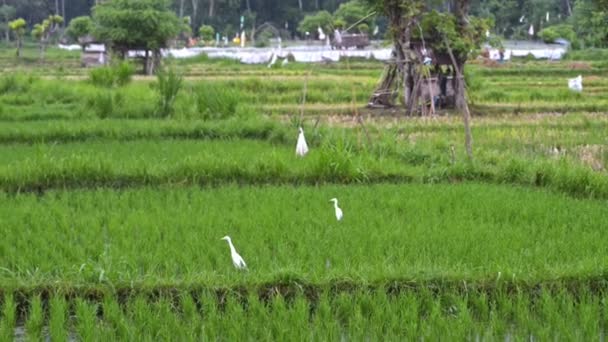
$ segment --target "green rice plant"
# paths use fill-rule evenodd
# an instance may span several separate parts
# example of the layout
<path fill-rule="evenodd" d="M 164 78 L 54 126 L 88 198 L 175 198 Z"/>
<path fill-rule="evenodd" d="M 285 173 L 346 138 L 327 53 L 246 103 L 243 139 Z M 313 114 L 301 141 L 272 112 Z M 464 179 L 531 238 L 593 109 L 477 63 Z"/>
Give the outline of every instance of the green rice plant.
<path fill-rule="evenodd" d="M 98 118 L 103 119 L 113 117 L 115 113 L 118 109 L 123 104 L 124 98 L 119 92 L 115 92 L 111 90 L 103 90 L 96 92 L 96 94 L 89 98 L 88 103 L 89 108 L 93 109 Z"/>
<path fill-rule="evenodd" d="M 75 305 L 75 311 L 76 317 L 75 330 L 79 337 L 83 341 L 91 341 L 100 340 L 98 325 L 97 317 L 98 309 L 98 304 L 88 302 L 81 298 L 77 298 Z"/>
<path fill-rule="evenodd" d="M 94 68 L 89 71 L 89 82 L 98 87 L 112 88 L 113 87 L 120 87 L 130 83 L 135 70 L 131 63 L 124 61 L 113 65 Z"/>
<path fill-rule="evenodd" d="M 0 322 L 0 336 L 3 338 L 1 339 L 6 341 L 13 340 L 15 331 L 17 310 L 16 302 L 12 293 L 5 293 L 2 304 L 2 314 Z"/>
<path fill-rule="evenodd" d="M 459 339 L 586 339 L 595 339 L 602 335 L 602 292 L 584 285 L 574 288 L 557 282 L 550 286 L 533 286 L 511 283 L 507 286 L 478 287 L 479 283 L 467 289 L 410 282 L 408 286 L 399 288 L 362 286 L 358 289 L 318 288 L 314 299 L 296 291 L 289 295 L 251 291 L 246 296 L 239 290 L 220 293 L 205 292 L 195 296 L 205 315 L 200 316 L 190 295 L 183 291 L 178 304 L 175 296 L 163 294 L 162 289 L 153 290 L 157 296 L 145 291 L 126 298 L 110 292 L 103 300 L 103 318 L 97 319 L 97 304 L 77 298 L 60 306 L 70 305 L 75 308 L 74 315 L 75 329 L 81 340 L 94 340 L 121 339 L 126 336 L 142 340 L 173 339 L 183 340 L 204 339 L 220 340 L 245 339 L 332 340 L 341 338 L 350 340 Z M 118 320 L 131 332 L 127 335 L 122 335 L 123 330 L 115 324 Z"/>
<path fill-rule="evenodd" d="M 222 335 L 222 333 L 219 324 L 221 320 L 220 314 L 218 311 L 217 303 L 217 299 L 211 291 L 201 291 L 199 295 L 199 301 L 201 304 L 202 310 L 202 327 L 203 339 L 208 340 L 218 340 Z"/>
<path fill-rule="evenodd" d="M 52 340 L 63 341 L 68 340 L 68 309 L 66 300 L 62 296 L 56 295 L 50 299 L 49 322 L 49 329 L 50 335 Z"/>
<path fill-rule="evenodd" d="M 135 331 L 136 327 L 126 318 L 117 300 L 110 296 L 104 298 L 102 307 L 103 309 L 103 323 L 108 326 L 109 330 L 113 332 L 113 336 L 112 337 L 118 340 L 133 340 L 137 336 Z"/>
<path fill-rule="evenodd" d="M 33 85 L 38 81 L 37 78 L 32 75 L 25 75 L 14 73 L 8 73 L 0 78 L 0 95 L 4 95 L 10 93 L 25 93 L 29 91 Z"/>
<path fill-rule="evenodd" d="M 222 119 L 227 118 L 236 114 L 237 108 L 241 101 L 242 95 L 238 90 L 226 87 L 221 87 L 210 84 L 205 84 L 207 85 L 197 87 L 195 96 L 196 98 L 197 111 L 201 114 L 203 119 Z"/>
<path fill-rule="evenodd" d="M 198 309 L 196 304 L 191 294 L 185 291 L 180 294 L 180 302 L 182 319 L 185 325 L 191 328 L 190 330 L 183 332 L 186 334 L 185 338 L 192 340 L 202 339 L 203 324 L 201 314 Z"/>
<path fill-rule="evenodd" d="M 34 340 L 41 340 L 43 336 L 43 328 L 45 320 L 45 315 L 43 307 L 42 300 L 40 295 L 34 295 L 30 300 L 29 310 L 27 318 L 25 325 L 27 335 L 29 339 Z"/>
<path fill-rule="evenodd" d="M 99 87 L 112 88 L 115 84 L 115 78 L 113 69 L 110 67 L 99 67 L 89 70 L 89 81 L 94 85 Z"/>
<path fill-rule="evenodd" d="M 134 74 L 135 70 L 134 66 L 130 63 L 126 61 L 122 61 L 114 66 L 113 70 L 114 74 L 114 82 L 118 87 L 123 86 L 131 82 L 133 74 Z"/>
<path fill-rule="evenodd" d="M 160 117 L 171 117 L 174 113 L 174 104 L 183 82 L 183 77 L 176 72 L 173 68 L 168 68 L 165 70 L 161 70 L 156 73 L 157 79 L 156 87 L 158 94 L 158 101 L 156 111 L 156 115 Z"/>

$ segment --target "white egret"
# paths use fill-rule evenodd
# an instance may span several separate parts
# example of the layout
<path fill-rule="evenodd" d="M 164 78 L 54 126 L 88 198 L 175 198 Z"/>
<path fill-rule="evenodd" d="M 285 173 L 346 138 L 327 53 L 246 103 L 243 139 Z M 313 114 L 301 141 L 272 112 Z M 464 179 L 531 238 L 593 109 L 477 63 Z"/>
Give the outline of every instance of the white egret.
<path fill-rule="evenodd" d="M 341 209 L 341 208 L 338 207 L 338 202 L 337 198 L 334 198 L 330 199 L 330 202 L 333 202 L 334 204 L 336 218 L 339 222 L 343 217 L 343 213 Z"/>
<path fill-rule="evenodd" d="M 305 139 L 304 134 L 302 127 L 299 127 L 299 134 L 297 140 L 296 151 L 296 155 L 301 157 L 305 156 L 308 152 L 308 147 Z"/>
<path fill-rule="evenodd" d="M 326 37 L 324 32 L 322 28 L 319 25 L 318 28 L 319 40 L 325 40 Z"/>
<path fill-rule="evenodd" d="M 271 68 L 277 61 L 277 55 L 273 53 L 270 61 L 268 65 L 266 66 L 269 68 Z"/>
<path fill-rule="evenodd" d="M 229 236 L 225 236 L 220 240 L 225 240 L 228 242 L 231 253 L 231 256 L 233 264 L 237 269 L 244 269 L 248 268 L 243 258 L 239 255 L 234 246 Z"/>

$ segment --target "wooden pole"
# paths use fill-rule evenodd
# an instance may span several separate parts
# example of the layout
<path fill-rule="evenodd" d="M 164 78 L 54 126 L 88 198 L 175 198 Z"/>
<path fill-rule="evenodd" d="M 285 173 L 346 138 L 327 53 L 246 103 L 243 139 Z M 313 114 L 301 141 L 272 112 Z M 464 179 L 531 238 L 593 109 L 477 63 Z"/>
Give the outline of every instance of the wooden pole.
<path fill-rule="evenodd" d="M 456 88 L 457 97 L 455 100 L 458 109 L 462 110 L 463 114 L 464 125 L 465 131 L 465 145 L 467 156 L 471 161 L 473 157 L 472 148 L 472 137 L 470 123 L 470 113 L 467 101 L 465 95 L 464 79 L 462 71 L 458 65 L 454 56 L 451 48 L 449 42 L 444 35 L 444 40 L 454 68 L 455 68 L 457 80 L 456 79 L 457 90 Z"/>

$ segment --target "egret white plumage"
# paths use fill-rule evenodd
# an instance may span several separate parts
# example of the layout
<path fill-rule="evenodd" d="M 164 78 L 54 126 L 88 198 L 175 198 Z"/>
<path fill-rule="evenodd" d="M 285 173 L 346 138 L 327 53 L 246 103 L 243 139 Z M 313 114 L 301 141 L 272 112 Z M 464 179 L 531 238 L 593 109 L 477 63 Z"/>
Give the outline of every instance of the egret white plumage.
<path fill-rule="evenodd" d="M 229 236 L 225 236 L 220 240 L 225 240 L 228 242 L 231 253 L 231 256 L 233 264 L 237 269 L 244 269 L 248 268 L 243 258 L 239 255 L 234 246 Z"/>
<path fill-rule="evenodd" d="M 343 217 L 343 213 L 341 209 L 341 208 L 338 207 L 338 202 L 337 198 L 334 198 L 330 199 L 330 202 L 333 202 L 334 204 L 336 218 L 339 222 Z"/>
<path fill-rule="evenodd" d="M 324 32 L 322 28 L 319 26 L 318 28 L 319 40 L 325 40 L 326 37 Z"/>
<path fill-rule="evenodd" d="M 308 152 L 308 147 L 304 136 L 304 132 L 302 128 L 303 127 L 299 127 L 299 132 L 297 140 L 296 149 L 296 155 L 301 157 L 305 156 Z"/>
<path fill-rule="evenodd" d="M 270 61 L 268 65 L 268 68 L 271 68 L 277 61 L 277 55 L 273 53 Z"/>

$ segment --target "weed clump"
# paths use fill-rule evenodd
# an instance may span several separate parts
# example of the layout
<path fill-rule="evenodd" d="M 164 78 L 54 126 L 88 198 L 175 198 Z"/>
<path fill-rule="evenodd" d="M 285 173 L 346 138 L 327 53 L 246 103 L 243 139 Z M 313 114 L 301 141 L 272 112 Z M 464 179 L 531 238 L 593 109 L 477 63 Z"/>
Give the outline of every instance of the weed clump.
<path fill-rule="evenodd" d="M 95 68 L 89 72 L 89 80 L 94 86 L 109 88 L 123 86 L 131 82 L 135 70 L 132 64 L 128 62 L 122 62 L 111 66 Z"/>
<path fill-rule="evenodd" d="M 197 111 L 206 119 L 224 119 L 234 115 L 237 113 L 237 108 L 243 96 L 239 91 L 231 87 L 212 85 L 206 85 L 196 90 L 196 101 Z"/>
<path fill-rule="evenodd" d="M 170 117 L 174 112 L 174 105 L 179 92 L 182 87 L 183 77 L 175 72 L 172 68 L 167 68 L 169 69 L 159 71 L 157 74 L 157 81 L 156 88 L 158 92 L 158 100 L 156 112 L 157 116 L 164 117 Z"/>

